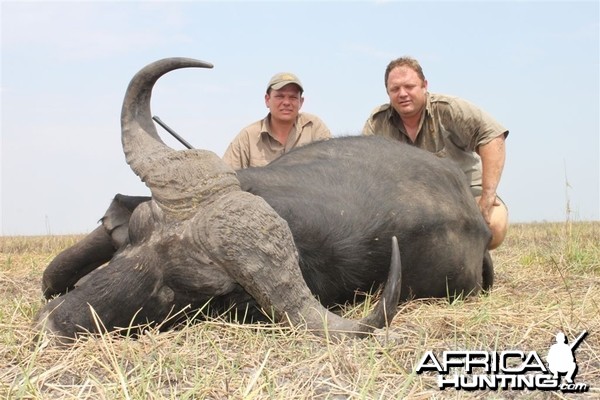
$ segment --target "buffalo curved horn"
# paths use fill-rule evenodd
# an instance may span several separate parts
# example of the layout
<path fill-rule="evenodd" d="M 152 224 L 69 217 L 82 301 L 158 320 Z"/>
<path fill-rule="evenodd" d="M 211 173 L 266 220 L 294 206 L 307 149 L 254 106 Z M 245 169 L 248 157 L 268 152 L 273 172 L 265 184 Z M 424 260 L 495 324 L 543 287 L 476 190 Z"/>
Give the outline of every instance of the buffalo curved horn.
<path fill-rule="evenodd" d="M 402 280 L 402 270 L 399 247 L 397 239 L 394 235 L 392 238 L 392 254 L 390 264 L 390 268 L 384 289 L 377 304 L 370 314 L 358 321 L 342 319 L 329 324 L 327 328 L 331 336 L 336 337 L 341 335 L 356 336 L 360 337 L 370 333 L 375 329 L 382 328 L 389 325 L 396 314 L 401 292 Z"/>
<path fill-rule="evenodd" d="M 215 153 L 205 150 L 190 150 L 176 151 L 167 146 L 160 138 L 153 122 L 150 104 L 153 86 L 161 76 L 175 69 L 192 67 L 199 68 L 213 68 L 211 63 L 189 58 L 175 57 L 158 60 L 141 69 L 131 80 L 125 94 L 121 114 L 122 144 L 127 162 L 133 170 L 150 189 L 154 200 L 164 212 L 177 219 L 185 219 L 192 215 L 198 202 L 203 201 L 208 197 L 217 195 L 220 189 L 239 186 L 235 173 Z"/>
<path fill-rule="evenodd" d="M 362 325 L 370 326 L 380 328 L 390 323 L 396 313 L 397 308 L 400 298 L 402 282 L 402 269 L 400 256 L 400 252 L 397 238 L 393 235 L 392 240 L 392 252 L 388 277 L 380 300 L 375 308 L 370 315 L 361 320 Z"/>

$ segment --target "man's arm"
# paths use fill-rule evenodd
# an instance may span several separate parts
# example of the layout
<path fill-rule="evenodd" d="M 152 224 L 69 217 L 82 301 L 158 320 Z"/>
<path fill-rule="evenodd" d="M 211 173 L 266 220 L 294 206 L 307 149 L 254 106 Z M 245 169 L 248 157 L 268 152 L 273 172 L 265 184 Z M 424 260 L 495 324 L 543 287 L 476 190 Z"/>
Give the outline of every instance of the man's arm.
<path fill-rule="evenodd" d="M 496 198 L 496 192 L 499 184 L 505 161 L 505 135 L 503 134 L 482 145 L 477 148 L 477 152 L 480 156 L 482 161 L 482 194 L 479 203 L 479 207 L 487 223 L 489 224 L 492 207 L 499 204 Z"/>

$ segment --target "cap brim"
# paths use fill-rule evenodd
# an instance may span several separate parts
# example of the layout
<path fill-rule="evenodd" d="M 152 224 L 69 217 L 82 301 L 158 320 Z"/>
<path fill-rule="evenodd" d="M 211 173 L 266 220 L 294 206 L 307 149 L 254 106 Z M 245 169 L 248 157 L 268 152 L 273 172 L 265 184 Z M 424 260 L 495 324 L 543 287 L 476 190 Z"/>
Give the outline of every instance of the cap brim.
<path fill-rule="evenodd" d="M 291 84 L 293 84 L 299 87 L 301 91 L 303 91 L 303 87 L 301 85 L 294 81 L 284 81 L 282 82 L 281 82 L 271 85 L 270 88 L 275 90 L 279 90 L 285 86 Z"/>

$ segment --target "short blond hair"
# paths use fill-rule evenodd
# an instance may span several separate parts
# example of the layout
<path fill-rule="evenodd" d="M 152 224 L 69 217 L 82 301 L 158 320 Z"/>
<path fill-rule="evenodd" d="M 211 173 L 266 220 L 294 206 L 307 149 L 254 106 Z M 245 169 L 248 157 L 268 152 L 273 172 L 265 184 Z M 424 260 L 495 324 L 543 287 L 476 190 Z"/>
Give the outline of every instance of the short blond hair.
<path fill-rule="evenodd" d="M 385 79 L 384 83 L 387 90 L 387 81 L 390 73 L 395 67 L 405 66 L 415 71 L 423 82 L 426 80 L 421 66 L 417 60 L 409 56 L 405 56 L 398 58 L 391 61 L 386 68 L 385 73 Z"/>

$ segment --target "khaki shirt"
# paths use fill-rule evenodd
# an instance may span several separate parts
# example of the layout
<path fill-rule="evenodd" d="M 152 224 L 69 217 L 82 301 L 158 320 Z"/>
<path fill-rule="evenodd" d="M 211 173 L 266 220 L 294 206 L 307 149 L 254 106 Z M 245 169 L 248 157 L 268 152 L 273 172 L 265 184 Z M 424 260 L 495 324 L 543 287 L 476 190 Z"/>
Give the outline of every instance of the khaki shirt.
<path fill-rule="evenodd" d="M 272 136 L 268 116 L 244 128 L 229 145 L 223 157 L 224 161 L 234 169 L 263 166 L 269 163 L 292 149 L 312 142 L 331 138 L 331 133 L 323 121 L 314 115 L 306 113 L 300 113 L 289 135 L 285 147 Z"/>
<path fill-rule="evenodd" d="M 464 172 L 472 186 L 481 186 L 481 159 L 475 151 L 478 147 L 503 134 L 508 136 L 508 130 L 501 125 L 489 115 L 469 102 L 458 98 L 445 95 L 428 93 L 426 107 L 420 122 L 416 141 L 413 143 L 407 134 L 400 116 L 390 104 L 385 104 L 376 108 L 371 114 L 362 131 L 362 135 L 379 135 L 396 139 L 426 150 L 440 157 L 446 157 L 455 161 Z"/>

